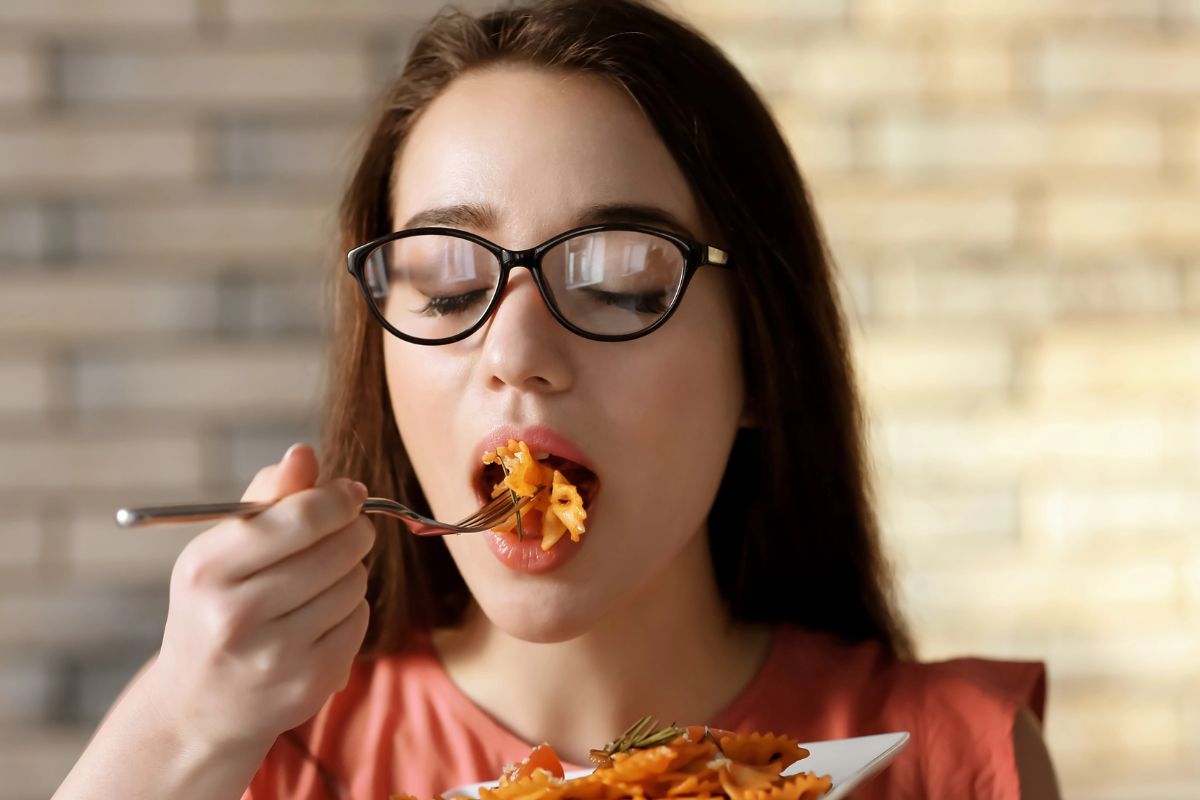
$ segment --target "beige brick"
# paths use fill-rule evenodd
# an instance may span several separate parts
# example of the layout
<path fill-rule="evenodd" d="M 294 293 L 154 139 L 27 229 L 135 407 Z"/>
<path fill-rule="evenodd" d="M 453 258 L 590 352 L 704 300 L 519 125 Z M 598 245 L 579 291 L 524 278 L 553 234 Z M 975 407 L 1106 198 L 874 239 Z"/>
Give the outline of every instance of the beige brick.
<path fill-rule="evenodd" d="M 273 422 L 233 426 L 229 433 L 229 440 L 226 450 L 226 459 L 219 465 L 223 477 L 239 490 L 247 485 L 260 468 L 277 462 L 291 445 L 298 442 L 305 442 L 317 447 L 319 440 L 319 428 L 315 420 L 297 424 L 281 424 Z"/>
<path fill-rule="evenodd" d="M 1116 483 L 1104 481 L 1091 481 L 1079 483 L 1047 482 L 1028 487 L 1021 497 L 1021 528 L 1023 540 L 1042 550 L 1053 552 L 1087 550 L 1102 547 L 1107 550 L 1124 539 L 1126 552 L 1149 547 L 1151 542 L 1158 540 L 1185 542 L 1195 534 L 1200 516 L 1200 476 L 1190 481 L 1182 476 L 1174 481 L 1160 480 L 1150 482 Z"/>
<path fill-rule="evenodd" d="M 953 0 L 864 0 L 854 6 L 854 21 L 868 28 L 929 30 L 934 29 L 980 29 L 993 35 L 1033 29 L 1062 28 L 1071 30 L 1107 27 L 1125 31 L 1131 24 L 1148 30 L 1157 24 L 1159 11 L 1157 0 L 1091 0 L 1082 3 L 1075 0 L 974 0 L 970 3 Z"/>
<path fill-rule="evenodd" d="M 892 410 L 875 415 L 873 445 L 879 462 L 891 471 L 922 476 L 929 480 L 970 480 L 973 485 L 1022 477 L 1031 481 L 1072 477 L 1109 479 L 1197 474 L 1200 430 L 1192 413 L 1119 410 L 1109 406 L 1082 403 L 1069 408 L 1059 405 L 1022 413 L 1009 409 L 957 414 Z"/>
<path fill-rule="evenodd" d="M 286 108 L 314 108 L 325 102 L 359 105 L 370 96 L 371 80 L 368 50 L 346 44 L 285 48 L 273 46 L 218 42 L 211 45 L 149 45 L 136 49 L 72 48 L 65 51 L 61 60 L 62 88 L 65 101 L 85 105 L 110 104 L 149 104 L 211 109 L 251 109 L 257 111 Z"/>
<path fill-rule="evenodd" d="M 1185 305 L 1181 271 L 1168 261 L 1134 257 L 1108 262 L 1090 259 L 1060 261 L 1052 266 L 1050 301 L 1060 316 L 1101 318 L 1125 315 L 1164 315 L 1178 313 Z"/>
<path fill-rule="evenodd" d="M 232 122 L 220 130 L 218 170 L 232 181 L 241 183 L 285 179 L 305 179 L 329 182 L 350 173 L 354 134 L 345 123 L 304 124 Z"/>
<path fill-rule="evenodd" d="M 73 583 L 42 581 L 38 586 L 6 587 L 4 604 L 0 604 L 0 646 L 10 653 L 16 648 L 31 650 L 53 649 L 68 655 L 86 655 L 136 642 L 155 642 L 160 641 L 167 608 L 167 593 L 165 585 L 151 588 L 124 588 L 102 584 Z M 154 530 L 136 530 L 131 535 L 154 535 Z M 44 624 L 53 619 L 54 625 Z"/>
<path fill-rule="evenodd" d="M 1045 118 L 1026 113 L 1006 112 L 955 112 L 944 114 L 887 114 L 875 125 L 868 126 L 863 137 L 865 165 L 902 177 L 932 173 L 988 173 L 1009 177 L 1020 174 L 1041 175 L 1048 171 L 1089 173 L 1137 171 L 1150 172 L 1159 168 L 1164 160 L 1162 132 L 1155 122 L 1144 115 L 1120 114 L 1091 114 L 1057 115 Z"/>
<path fill-rule="evenodd" d="M 1200 553 L 1195 552 L 1185 559 L 1181 565 L 1181 586 L 1185 607 L 1189 614 L 1189 618 L 1193 623 L 1200 624 Z M 1198 696 L 1196 709 L 1198 726 L 1196 732 L 1200 735 L 1200 696 Z"/>
<path fill-rule="evenodd" d="M 1200 313 L 1200 261 L 1184 267 L 1182 276 L 1183 286 L 1182 298 L 1185 310 L 1192 314 Z"/>
<path fill-rule="evenodd" d="M 1055 254 L 1107 254 L 1118 248 L 1142 254 L 1194 252 L 1200 245 L 1200 227 L 1194 223 L 1200 216 L 1200 193 L 1189 187 L 1162 187 L 1124 186 L 1121 190 L 1070 188 L 1050 190 L 1044 201 L 1045 212 L 1041 224 L 1041 237 Z"/>
<path fill-rule="evenodd" d="M 331 198 L 309 199 L 262 193 L 254 195 L 242 192 L 177 201 L 85 207 L 78 212 L 76 234 L 79 249 L 84 257 L 163 257 L 173 266 L 177 258 L 210 261 L 217 258 L 263 264 L 288 264 L 295 270 L 316 274 L 334 241 L 334 203 Z"/>
<path fill-rule="evenodd" d="M 1056 766 L 1057 774 L 1067 796 L 1081 800 L 1124 800 L 1131 797 L 1144 797 L 1156 800 L 1194 800 L 1200 792 L 1200 779 L 1191 776 L 1185 757 L 1175 756 L 1170 769 L 1152 769 L 1148 775 L 1147 767 L 1140 765 L 1119 765 L 1103 769 L 1098 766 L 1112 763 L 1101 756 L 1095 756 L 1085 764 L 1076 765 L 1073 773 L 1067 774 Z M 1163 750 L 1153 754 L 1162 758 Z M 1167 753 L 1179 752 L 1177 747 Z M 1184 748 L 1183 753 L 1194 752 Z"/>
<path fill-rule="evenodd" d="M 69 576 L 96 585 L 110 582 L 123 585 L 166 586 L 176 559 L 187 542 L 214 523 L 160 526 L 141 529 L 122 529 L 115 526 L 113 514 L 122 501 L 107 505 L 74 509 L 64 527 L 62 553 L 68 562 L 66 566 Z M 159 501 L 146 497 L 138 497 L 123 503 L 149 504 Z M 174 503 L 203 497 L 191 498 L 175 497 Z M 225 499 L 213 496 L 211 500 Z"/>
<path fill-rule="evenodd" d="M 197 6 L 202 0 L 105 0 L 101 3 L 94 0 L 6 0 L 0 7 L 0 24 L 15 32 L 50 31 L 57 35 L 77 30 L 92 32 L 109 30 L 123 32 L 131 28 L 188 28 L 195 24 L 198 17 Z"/>
<path fill-rule="evenodd" d="M 776 100 L 767 100 L 802 172 L 849 172 L 855 165 L 854 136 L 848 122 L 824 115 L 814 115 L 811 109 L 804 104 L 787 98 Z"/>
<path fill-rule="evenodd" d="M 162 334 L 190 335 L 215 329 L 220 316 L 218 288 L 213 281 L 198 280 L 191 276 L 165 277 L 147 270 L 150 275 L 83 265 L 76 269 L 47 272 L 16 272 L 10 277 L 0 277 L 0 341 L 16 342 L 32 337 L 43 342 L 96 342 L 108 340 L 127 341 L 149 336 L 161 339 Z"/>
<path fill-rule="evenodd" d="M 665 4 L 679 16 L 698 26 L 710 36 L 719 39 L 722 32 L 731 25 L 756 26 L 759 32 L 769 32 L 786 25 L 791 32 L 801 25 L 842 25 L 848 20 L 850 0 L 811 0 L 802 4 L 788 0 L 749 0 L 733 3 L 723 0 L 670 0 Z"/>
<path fill-rule="evenodd" d="M 944 482 L 925 483 L 889 474 L 879 493 L 879 510 L 882 528 L 890 549 L 897 549 L 908 559 L 926 566 L 948 560 L 975 559 L 986 553 L 1009 553 L 1017 544 L 1017 496 L 1012 486 L 957 487 Z"/>
<path fill-rule="evenodd" d="M 1054 315 L 1051 275 L 1043 270 L 1031 268 L 1018 260 L 993 262 L 953 258 L 935 259 L 927 256 L 898 251 L 882 254 L 872 274 L 873 311 L 877 319 L 905 323 L 921 327 L 949 322 L 958 322 L 977 327 L 982 323 L 1004 323 L 1016 326 L 1040 325 Z"/>
<path fill-rule="evenodd" d="M 929 60 L 927 52 L 910 43 L 887 40 L 871 40 L 842 36 L 822 36 L 798 48 L 790 41 L 764 43 L 760 38 L 744 35 L 723 38 L 722 44 L 730 57 L 764 91 L 770 96 L 790 95 L 819 109 L 825 107 L 839 110 L 883 103 L 908 101 L 920 97 L 928 86 Z"/>
<path fill-rule="evenodd" d="M 1015 239 L 1018 220 L 1017 199 L 1003 188 L 905 186 L 872 182 L 826 181 L 814 188 L 816 207 L 826 226 L 835 249 L 845 241 L 859 247 L 881 248 L 925 246 L 935 250 L 945 250 L 957 247 L 1009 247 Z"/>
<path fill-rule="evenodd" d="M 54 226 L 49 213 L 45 208 L 33 203 L 25 202 L 7 204 L 0 200 L 0 258 L 24 261 L 35 261 L 41 258 L 51 249 L 54 236 Z"/>
<path fill-rule="evenodd" d="M 10 510 L 6 515 L 3 531 L 0 531 L 0 571 L 19 570 L 30 570 L 37 567 L 41 559 L 43 532 L 40 516 L 35 513 Z"/>
<path fill-rule="evenodd" d="M 48 797 L 53 794 L 84 750 L 92 732 L 91 727 L 67 728 L 59 726 L 34 727 L 25 725 L 19 729 L 4 731 L 0 736 L 0 773 L 6 776 L 0 788 L 0 796 L 6 800 L 29 800 L 36 797 Z"/>
<path fill-rule="evenodd" d="M 1123 35 L 1085 36 L 1074 35 L 1047 39 L 1037 53 L 1033 72 L 1035 85 L 1053 103 L 1075 104 L 1082 100 L 1101 98 L 1121 99 L 1142 103 L 1165 100 L 1186 101 L 1200 91 L 1200 36 Z"/>
<path fill-rule="evenodd" d="M 199 146 L 195 132 L 185 127 L 151 129 L 110 124 L 75 121 L 0 129 L 0 190 L 51 189 L 71 192 L 86 188 L 88 184 L 103 183 L 124 187 L 137 182 L 183 181 L 196 178 L 201 172 Z"/>
<path fill-rule="evenodd" d="M 40 723 L 53 712 L 52 706 L 60 682 L 48 660 L 27 654 L 6 654 L 0 661 L 0 730 L 6 727 L 28 726 Z"/>
<path fill-rule="evenodd" d="M 1066 687 L 1057 692 L 1052 685 L 1047 737 L 1054 753 L 1068 763 L 1103 756 L 1108 767 L 1106 775 L 1124 768 L 1139 767 L 1146 779 L 1154 781 L 1155 774 L 1144 775 L 1156 768 L 1169 770 L 1175 755 L 1172 744 L 1180 739 L 1182 721 L 1177 694 L 1150 683 L 1138 685 L 1122 685 L 1109 683 L 1094 687 L 1085 682 L 1080 688 Z M 1150 787 L 1144 785 L 1126 797 L 1164 797 L 1146 790 Z"/>
<path fill-rule="evenodd" d="M 1194 178 L 1200 177 L 1200 114 L 1175 123 L 1169 127 L 1171 137 L 1173 166 L 1179 168 Z"/>
<path fill-rule="evenodd" d="M 327 285 L 323 279 L 301 273 L 300 275 L 256 280 L 240 276 L 223 281 L 221 288 L 222 333 L 238 336 L 271 337 L 289 336 L 293 339 L 310 339 L 319 335 L 330 311 L 323 302 Z M 353 278 L 338 264 L 330 268 L 329 279 L 353 283 Z"/>
<path fill-rule="evenodd" d="M 1012 48 L 989 35 L 978 37 L 956 36 L 929 46 L 926 55 L 929 62 L 929 95 L 939 104 L 965 108 L 990 107 L 1012 101 L 1018 87 L 1019 68 Z"/>
<path fill-rule="evenodd" d="M 80 408 L 87 412 L 188 413 L 207 416 L 293 418 L 310 412 L 318 401 L 321 354 L 318 342 L 305 345 L 283 344 L 177 347 L 163 352 L 139 354 L 125 350 L 118 353 L 88 355 L 79 361 L 75 380 Z"/>
<path fill-rule="evenodd" d="M 1104 323 L 1061 325 L 1049 330 L 1028 348 L 1021 384 L 1025 396 L 1032 402 L 1044 407 L 1061 407 L 1065 403 L 1111 400 L 1160 402 L 1169 399 L 1200 399 L 1200 327 L 1188 322 L 1131 322 L 1118 329 Z"/>
<path fill-rule="evenodd" d="M 331 26 L 369 26 L 392 25 L 405 20 L 422 20 L 432 16 L 445 4 L 438 0 L 407 0 L 403 4 L 391 0 L 346 0 L 333 4 L 319 0 L 226 0 L 224 14 L 229 24 L 236 26 L 298 26 L 308 29 Z M 493 4 L 480 0 L 464 0 L 454 5 L 465 10 L 491 10 Z"/>
<path fill-rule="evenodd" d="M 9 105 L 32 105 L 44 97 L 47 87 L 47 79 L 44 61 L 40 53 L 31 47 L 15 47 L 10 44 L 0 45 L 0 108 Z"/>
<path fill-rule="evenodd" d="M 0 415 L 25 416 L 44 414 L 52 404 L 53 384 L 50 365 L 43 360 L 27 357 L 0 356 L 0 408 Z"/>
<path fill-rule="evenodd" d="M 1062 619 L 1070 619 L 1078 632 L 1099 632 L 1107 619 L 1112 625 L 1150 613 L 1163 614 L 1174 612 L 1177 600 L 1175 567 L 1168 563 L 1143 564 L 1120 561 L 1104 562 L 1102 558 L 1077 559 L 1068 564 L 996 557 L 968 567 L 958 564 L 914 569 L 905 581 L 905 596 L 914 607 L 962 624 L 1026 625 L 1026 631 L 1054 632 Z M 1200 641 L 1184 650 L 1200 659 Z M 1135 638 L 1144 634 L 1129 632 Z"/>
<path fill-rule="evenodd" d="M 1168 29 L 1174 29 L 1181 26 L 1200 24 L 1200 5 L 1193 0 L 1162 0 L 1163 6 L 1163 15 L 1168 24 Z"/>
<path fill-rule="evenodd" d="M 117 429 L 109 424 L 102 432 L 58 429 L 42 430 L 28 428 L 4 431 L 5 446 L 0 449 L 0 487 L 7 492 L 20 493 L 25 498 L 55 494 L 60 495 L 76 490 L 166 488 L 194 491 L 202 481 L 201 444 L 195 435 L 177 432 L 157 434 Z"/>
<path fill-rule="evenodd" d="M 1013 349 L 1010 339 L 1002 332 L 990 333 L 952 327 L 941 330 L 930 328 L 916 332 L 901 327 L 875 325 L 867 328 L 863 337 L 855 342 L 856 369 L 864 384 L 866 398 L 873 408 L 959 408 L 1001 404 L 1009 392 L 1013 366 Z"/>
<path fill-rule="evenodd" d="M 849 39 L 822 38 L 803 50 L 799 57 L 793 57 L 796 66 L 788 77 L 791 90 L 801 96 L 812 96 L 829 105 L 860 104 L 919 96 L 927 86 L 928 66 L 927 59 L 919 49 L 906 43 Z"/>

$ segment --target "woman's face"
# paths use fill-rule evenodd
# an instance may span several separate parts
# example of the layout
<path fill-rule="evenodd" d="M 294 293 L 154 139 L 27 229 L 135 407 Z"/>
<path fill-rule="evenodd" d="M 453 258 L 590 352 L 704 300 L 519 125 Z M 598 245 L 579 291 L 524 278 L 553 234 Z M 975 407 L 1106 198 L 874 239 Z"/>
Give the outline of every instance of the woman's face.
<path fill-rule="evenodd" d="M 685 547 L 704 543 L 705 525 L 744 407 L 731 277 L 721 268 L 701 267 L 668 324 L 643 338 L 622 342 L 596 342 L 571 334 L 551 316 L 526 269 L 514 269 L 493 318 L 467 339 L 450 345 L 422 347 L 383 333 L 387 380 L 399 431 L 436 518 L 458 520 L 478 508 L 482 447 L 512 435 L 530 440 L 534 448 L 582 462 L 596 473 L 600 486 L 588 508 L 587 530 L 578 546 L 564 537 L 544 559 L 536 542 L 489 534 L 447 537 L 447 546 L 477 601 L 492 622 L 513 636 L 533 641 L 562 641 L 579 635 L 610 611 L 627 606 L 682 560 Z M 682 173 L 651 125 L 624 91 L 597 76 L 507 65 L 470 72 L 456 80 L 422 112 L 398 158 L 394 200 L 396 230 L 434 221 L 472 231 L 508 249 L 525 249 L 594 219 L 596 207 L 610 207 L 603 221 L 620 221 L 624 205 L 658 210 L 689 238 L 715 245 Z"/>

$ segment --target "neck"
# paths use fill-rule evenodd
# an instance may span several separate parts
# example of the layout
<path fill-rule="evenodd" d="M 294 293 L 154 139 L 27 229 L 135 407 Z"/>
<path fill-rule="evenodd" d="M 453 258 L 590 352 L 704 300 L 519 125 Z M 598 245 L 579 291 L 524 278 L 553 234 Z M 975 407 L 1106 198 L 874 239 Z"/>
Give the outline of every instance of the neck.
<path fill-rule="evenodd" d="M 765 657 L 771 635 L 765 627 L 732 623 L 716 588 L 704 532 L 693 538 L 664 577 L 606 615 L 579 637 L 557 644 L 536 644 L 513 638 L 494 626 L 476 606 L 461 629 L 436 634 L 433 641 L 450 676 L 465 693 L 517 735 L 531 743 L 549 741 L 565 760 L 586 765 L 588 750 L 612 739 L 637 719 L 649 713 L 664 723 L 699 724 L 710 722 L 753 677 Z M 518 671 L 521 681 L 510 679 Z"/>

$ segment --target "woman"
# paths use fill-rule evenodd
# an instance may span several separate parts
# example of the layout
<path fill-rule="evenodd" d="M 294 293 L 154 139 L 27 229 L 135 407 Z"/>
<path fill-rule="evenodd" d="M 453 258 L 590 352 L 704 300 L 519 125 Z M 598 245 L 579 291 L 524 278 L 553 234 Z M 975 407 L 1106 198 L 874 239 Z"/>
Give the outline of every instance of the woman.
<path fill-rule="evenodd" d="M 176 564 L 163 647 L 114 708 L 58 796 L 230 797 L 345 796 L 377 798 L 401 790 L 421 796 L 494 776 L 535 742 L 548 741 L 573 765 L 643 714 L 740 730 L 774 730 L 808 740 L 910 730 L 914 742 L 860 797 L 1057 797 L 1038 723 L 1044 690 L 1041 665 L 964 660 L 920 665 L 893 603 L 871 507 L 846 337 L 819 228 L 794 162 L 762 102 L 719 51 L 692 30 L 635 0 L 559 0 L 475 17 L 444 13 L 425 32 L 385 100 L 343 204 L 342 230 L 354 277 L 339 276 L 332 386 L 321 465 L 310 447 L 296 447 L 253 480 L 246 497 L 280 501 L 256 519 L 220 524 L 193 540 Z M 479 457 L 512 436 L 587 478 L 588 533 L 543 552 L 536 535 L 491 534 L 423 540 L 358 512 L 368 487 L 448 520 L 467 516 L 489 493 Z"/>

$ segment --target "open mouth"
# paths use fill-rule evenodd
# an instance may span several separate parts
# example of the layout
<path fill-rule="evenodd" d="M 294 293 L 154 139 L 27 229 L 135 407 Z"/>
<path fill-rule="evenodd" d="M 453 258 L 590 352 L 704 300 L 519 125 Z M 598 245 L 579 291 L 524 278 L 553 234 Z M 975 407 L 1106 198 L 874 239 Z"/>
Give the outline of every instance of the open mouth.
<path fill-rule="evenodd" d="M 586 510 L 591 505 L 598 493 L 600 482 L 596 474 L 588 468 L 572 460 L 550 453 L 534 451 L 533 455 L 537 461 L 552 470 L 557 470 L 568 481 L 575 486 Z M 482 465 L 477 472 L 474 484 L 476 492 L 483 503 L 493 498 L 494 488 L 504 480 L 505 475 L 502 467 L 497 463 Z M 549 491 L 551 487 L 547 486 L 544 491 Z"/>

